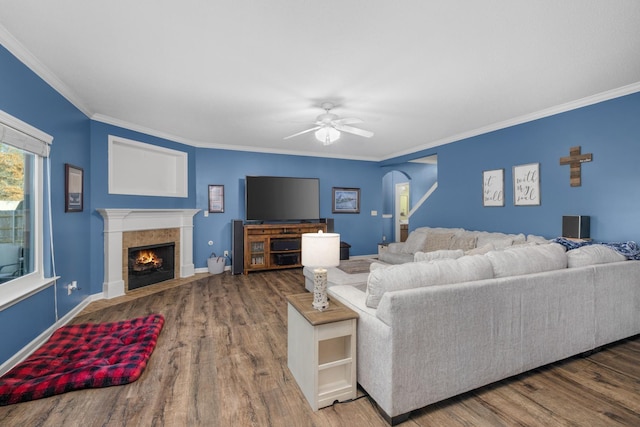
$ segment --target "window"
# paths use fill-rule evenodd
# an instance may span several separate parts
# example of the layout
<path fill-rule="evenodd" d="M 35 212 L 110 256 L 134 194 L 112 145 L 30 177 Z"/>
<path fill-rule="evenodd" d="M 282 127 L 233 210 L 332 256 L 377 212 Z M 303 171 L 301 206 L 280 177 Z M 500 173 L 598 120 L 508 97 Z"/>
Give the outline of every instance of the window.
<path fill-rule="evenodd" d="M 0 141 L 0 284 L 10 281 L 27 274 L 33 273 L 34 247 L 32 230 L 34 230 L 34 216 L 31 207 L 35 206 L 34 199 L 36 192 L 34 187 L 35 155 L 4 143 Z"/>
<path fill-rule="evenodd" d="M 52 138 L 27 124 L 5 113 L 0 110 L 0 310 L 17 302 L 53 282 L 53 279 L 44 279 L 43 256 L 43 208 L 44 190 L 43 181 L 44 159 L 48 156 L 49 148 Z"/>

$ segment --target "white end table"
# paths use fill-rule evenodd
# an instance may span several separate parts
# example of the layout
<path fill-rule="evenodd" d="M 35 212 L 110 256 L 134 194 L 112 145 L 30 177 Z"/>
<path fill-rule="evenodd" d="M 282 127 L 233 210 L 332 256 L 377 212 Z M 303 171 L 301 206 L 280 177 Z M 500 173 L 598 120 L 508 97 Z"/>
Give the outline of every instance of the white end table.
<path fill-rule="evenodd" d="M 359 315 L 335 300 L 331 300 L 329 308 L 323 311 L 315 310 L 312 306 L 313 294 L 306 293 L 288 296 L 288 366 L 307 400 L 314 411 L 337 402 L 356 398 L 356 323 Z"/>

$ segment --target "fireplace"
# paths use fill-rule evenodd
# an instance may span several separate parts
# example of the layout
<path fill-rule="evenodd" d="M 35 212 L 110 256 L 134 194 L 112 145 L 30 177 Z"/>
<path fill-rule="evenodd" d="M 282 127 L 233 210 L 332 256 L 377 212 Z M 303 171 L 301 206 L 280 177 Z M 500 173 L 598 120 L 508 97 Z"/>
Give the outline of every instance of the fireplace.
<path fill-rule="evenodd" d="M 105 298 L 109 299 L 124 295 L 129 288 L 128 283 L 128 248 L 159 244 L 165 242 L 175 242 L 174 267 L 175 278 L 180 278 L 193 276 L 195 272 L 193 261 L 193 216 L 200 210 L 194 209 L 97 209 L 104 220 L 104 271 L 103 294 Z"/>
<path fill-rule="evenodd" d="M 174 256 L 175 252 L 175 242 L 167 242 L 169 243 L 132 247 L 128 247 L 128 289 L 132 290 L 175 278 Z"/>

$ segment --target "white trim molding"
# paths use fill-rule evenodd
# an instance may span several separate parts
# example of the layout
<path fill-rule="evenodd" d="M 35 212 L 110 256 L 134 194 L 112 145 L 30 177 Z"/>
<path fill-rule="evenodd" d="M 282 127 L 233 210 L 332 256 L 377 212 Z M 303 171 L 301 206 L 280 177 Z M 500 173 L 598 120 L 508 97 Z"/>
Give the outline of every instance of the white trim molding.
<path fill-rule="evenodd" d="M 90 304 L 91 298 L 87 297 L 64 316 L 44 331 L 0 366 L 0 376 L 2 376 L 18 364 L 23 361 L 46 342 L 57 329 L 67 324 L 85 308 Z"/>

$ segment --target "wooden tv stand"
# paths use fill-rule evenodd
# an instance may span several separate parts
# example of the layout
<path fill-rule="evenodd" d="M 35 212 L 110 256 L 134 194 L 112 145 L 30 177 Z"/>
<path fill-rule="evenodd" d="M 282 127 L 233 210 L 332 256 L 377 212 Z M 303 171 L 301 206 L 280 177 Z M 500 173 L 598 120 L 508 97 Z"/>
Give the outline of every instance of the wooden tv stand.
<path fill-rule="evenodd" d="M 301 234 L 306 233 L 316 233 L 320 230 L 326 233 L 326 223 L 301 223 L 297 224 L 277 224 L 255 225 L 244 225 L 244 275 L 252 271 L 270 270 L 301 267 Z"/>

